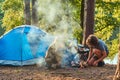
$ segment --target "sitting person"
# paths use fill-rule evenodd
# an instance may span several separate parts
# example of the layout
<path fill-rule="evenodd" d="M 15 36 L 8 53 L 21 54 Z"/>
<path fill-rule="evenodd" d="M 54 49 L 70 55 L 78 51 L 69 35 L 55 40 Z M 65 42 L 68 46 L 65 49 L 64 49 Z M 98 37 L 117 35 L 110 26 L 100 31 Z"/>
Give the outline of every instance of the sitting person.
<path fill-rule="evenodd" d="M 92 34 L 90 35 L 89 36 L 86 41 L 86 43 L 90 49 L 89 54 L 87 61 L 88 65 L 93 66 L 103 66 L 105 64 L 103 60 L 103 59 L 107 57 L 109 52 L 107 47 L 105 43 L 101 40 L 96 37 L 96 36 Z"/>

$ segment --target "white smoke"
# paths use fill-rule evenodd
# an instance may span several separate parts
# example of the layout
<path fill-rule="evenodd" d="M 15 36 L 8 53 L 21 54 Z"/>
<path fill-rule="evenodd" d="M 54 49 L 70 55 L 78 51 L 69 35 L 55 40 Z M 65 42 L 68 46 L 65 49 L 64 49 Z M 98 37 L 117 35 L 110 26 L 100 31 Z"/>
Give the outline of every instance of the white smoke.
<path fill-rule="evenodd" d="M 59 13 L 58 10 L 61 11 L 61 7 L 60 0 L 56 1 L 58 2 L 52 2 L 55 0 L 39 0 L 37 5 L 40 5 L 38 7 L 38 11 L 39 13 L 44 15 L 43 18 L 47 20 L 48 23 L 52 23 L 53 24 L 55 18 L 58 14 Z"/>
<path fill-rule="evenodd" d="M 70 6 L 69 5 L 67 2 L 69 0 L 62 1 L 64 0 L 38 0 L 36 4 L 37 6 L 37 10 L 39 17 L 40 21 L 39 22 L 41 28 L 45 30 L 49 28 L 47 27 L 55 26 L 54 30 L 51 31 L 51 33 L 55 36 L 57 36 L 57 39 L 56 44 L 57 44 L 56 48 L 59 49 L 66 48 L 65 43 L 64 45 L 65 41 L 66 41 L 71 38 L 73 38 L 72 35 L 73 37 L 72 33 L 73 35 L 73 27 L 79 26 L 79 24 L 75 21 L 73 19 L 74 16 L 72 16 L 72 12 L 74 8 L 73 8 Z M 49 29 L 51 29 L 50 27 Z"/>
<path fill-rule="evenodd" d="M 72 31 L 73 27 L 79 26 L 79 24 L 74 21 L 72 17 L 75 17 L 73 16 L 72 16 L 72 12 L 74 8 L 71 7 L 67 1 L 67 0 L 64 1 L 60 0 L 37 0 L 39 1 L 35 4 L 38 5 L 37 10 L 40 18 L 40 22 L 38 23 L 40 23 L 40 27 L 42 27 L 44 29 L 49 28 L 47 27 L 55 26 L 55 29 L 52 31 L 51 31 L 54 35 L 58 37 L 60 35 L 64 38 L 70 38 L 72 37 L 73 29 Z"/>

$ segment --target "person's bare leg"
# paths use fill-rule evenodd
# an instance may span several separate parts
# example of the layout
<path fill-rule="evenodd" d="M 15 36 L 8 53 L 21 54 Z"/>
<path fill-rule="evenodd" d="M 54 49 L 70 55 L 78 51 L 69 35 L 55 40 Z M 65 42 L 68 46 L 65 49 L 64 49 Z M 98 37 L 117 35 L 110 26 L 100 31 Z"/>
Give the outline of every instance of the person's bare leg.
<path fill-rule="evenodd" d="M 94 59 L 96 60 L 94 61 L 93 66 L 98 66 L 98 62 L 96 65 L 95 61 L 102 57 L 102 54 L 100 50 L 98 49 L 94 49 L 93 52 L 95 55 Z"/>
<path fill-rule="evenodd" d="M 95 60 L 93 57 L 88 61 L 88 65 L 91 66 L 93 66 L 93 64 Z"/>

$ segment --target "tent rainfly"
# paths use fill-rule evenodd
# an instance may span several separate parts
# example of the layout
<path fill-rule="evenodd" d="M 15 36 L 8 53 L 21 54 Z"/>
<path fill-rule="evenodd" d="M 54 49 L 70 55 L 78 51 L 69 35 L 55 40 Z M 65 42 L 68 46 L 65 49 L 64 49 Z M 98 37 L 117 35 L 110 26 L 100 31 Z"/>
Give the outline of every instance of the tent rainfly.
<path fill-rule="evenodd" d="M 51 35 L 41 30 L 37 27 L 29 25 L 21 25 L 23 26 L 19 26 L 11 30 L 5 34 L 0 37 L 0 65 L 11 65 L 18 66 L 29 65 L 36 64 L 40 58 L 44 58 L 47 50 L 50 45 L 54 40 L 55 39 L 54 36 Z"/>

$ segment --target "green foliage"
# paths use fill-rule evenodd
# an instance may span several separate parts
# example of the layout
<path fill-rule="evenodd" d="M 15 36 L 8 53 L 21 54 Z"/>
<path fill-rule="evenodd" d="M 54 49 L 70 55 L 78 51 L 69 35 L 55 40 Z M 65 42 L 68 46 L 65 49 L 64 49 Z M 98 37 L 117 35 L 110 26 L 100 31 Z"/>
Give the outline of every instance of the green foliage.
<path fill-rule="evenodd" d="M 81 11 L 80 13 L 81 9 L 81 1 L 83 0 L 69 0 L 68 4 L 70 8 L 71 6 L 72 8 L 71 14 L 73 14 L 71 16 L 74 21 L 78 24 L 80 24 L 75 26 L 71 27 L 73 28 L 73 37 L 77 39 L 78 41 L 78 43 L 82 43 L 82 38 L 83 40 L 82 36 L 83 38 L 83 31 L 81 27 L 80 23 L 81 25 L 80 17 Z"/>
<path fill-rule="evenodd" d="M 16 11 L 23 10 L 23 1 L 21 0 L 5 0 L 3 4 L 2 10 L 3 8 L 3 10 L 7 10 L 11 9 Z"/>
<path fill-rule="evenodd" d="M 1 21 L 4 15 L 4 14 L 1 8 L 2 6 L 2 4 L 4 0 L 1 0 L 0 3 L 0 27 L 2 23 L 2 21 Z"/>
<path fill-rule="evenodd" d="M 8 9 L 10 10 L 5 11 L 4 17 L 2 21 L 3 21 L 3 26 L 6 27 L 6 31 L 7 31 L 15 27 L 15 26 L 19 26 L 19 25 L 23 24 L 23 17 L 22 19 L 23 13 L 16 11 L 15 11 L 11 9 Z M 13 15 L 13 13 L 14 13 L 14 14 Z"/>
<path fill-rule="evenodd" d="M 76 22 L 80 24 L 81 23 L 80 19 L 80 15 L 81 11 L 80 13 L 81 7 L 81 0 L 69 0 L 69 4 L 68 2 L 69 6 L 73 7 L 73 10 L 71 11 L 73 15 L 71 16 Z"/>
<path fill-rule="evenodd" d="M 77 39 L 78 43 L 82 43 L 82 41 L 83 37 L 82 39 L 83 32 L 81 28 L 82 27 L 74 27 L 73 30 L 73 36 Z"/>
<path fill-rule="evenodd" d="M 118 0 L 113 1 L 103 0 L 105 1 L 101 0 L 97 0 L 96 2 L 95 15 L 95 34 L 100 38 L 106 42 L 110 52 L 109 57 L 113 57 L 118 51 L 118 47 L 119 41 L 118 43 L 119 39 L 117 38 L 119 38 L 118 34 L 120 33 L 119 31 L 120 19 L 120 12 L 119 14 L 120 10 L 120 8 L 119 4 L 120 6 L 120 1 Z"/>
<path fill-rule="evenodd" d="M 4 15 L 4 14 L 1 8 L 2 6 L 2 2 L 3 4 L 4 0 L 0 0 L 0 36 L 3 34 L 5 29 L 3 28 L 2 27 L 2 19 Z"/>
<path fill-rule="evenodd" d="M 4 11 L 4 16 L 2 22 L 3 22 L 2 26 L 6 28 L 6 32 L 7 31 L 15 27 L 16 26 L 23 24 L 24 20 L 23 19 L 23 9 L 24 11 L 23 6 L 23 1 L 21 0 L 5 0 L 2 6 L 2 10 Z"/>

